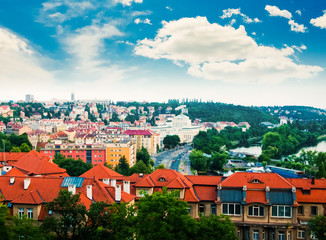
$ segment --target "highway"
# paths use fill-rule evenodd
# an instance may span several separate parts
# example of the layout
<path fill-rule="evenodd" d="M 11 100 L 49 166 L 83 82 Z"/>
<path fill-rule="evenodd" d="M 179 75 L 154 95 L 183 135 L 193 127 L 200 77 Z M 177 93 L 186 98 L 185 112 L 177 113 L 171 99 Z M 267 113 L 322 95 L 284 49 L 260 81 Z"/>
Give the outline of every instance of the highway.
<path fill-rule="evenodd" d="M 190 162 L 189 158 L 190 152 L 192 148 L 190 145 L 184 145 L 186 146 L 181 146 L 174 149 L 169 150 L 161 152 L 152 157 L 155 163 L 154 166 L 159 166 L 157 165 L 163 164 L 168 169 L 173 169 L 183 174 L 188 175 L 192 175 L 190 167 Z"/>

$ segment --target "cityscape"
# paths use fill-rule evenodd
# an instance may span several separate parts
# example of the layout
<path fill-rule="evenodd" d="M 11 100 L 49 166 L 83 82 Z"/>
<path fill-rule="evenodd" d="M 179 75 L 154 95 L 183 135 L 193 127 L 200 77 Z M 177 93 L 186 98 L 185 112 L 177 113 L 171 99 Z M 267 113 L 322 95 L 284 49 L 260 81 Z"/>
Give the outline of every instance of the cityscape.
<path fill-rule="evenodd" d="M 140 240 L 162 239 L 208 240 L 212 239 L 231 240 L 326 240 L 326 87 L 325 76 L 326 3 L 299 1 L 253 1 L 246 3 L 233 0 L 226 2 L 207 1 L 202 3 L 192 0 L 185 2 L 138 0 L 47 0 L 27 2 L 20 0 L 4 0 L 0 12 L 0 239 L 9 240 L 23 239 L 38 240 L 72 239 L 79 240 L 131 239 Z"/>

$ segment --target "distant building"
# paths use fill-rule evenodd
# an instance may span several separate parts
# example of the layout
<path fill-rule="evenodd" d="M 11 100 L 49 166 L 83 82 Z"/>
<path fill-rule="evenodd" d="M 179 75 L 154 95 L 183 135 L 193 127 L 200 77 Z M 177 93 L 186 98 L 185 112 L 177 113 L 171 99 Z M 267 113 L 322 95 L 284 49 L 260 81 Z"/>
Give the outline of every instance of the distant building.
<path fill-rule="evenodd" d="M 1 107 L 0 105 L 0 115 L 4 117 L 13 117 L 13 110 L 9 107 L 11 106 L 6 105 L 2 105 Z"/>
<path fill-rule="evenodd" d="M 282 125 L 287 124 L 288 118 L 284 116 L 281 116 L 280 119 L 280 125 Z"/>
<path fill-rule="evenodd" d="M 136 145 L 134 140 L 126 139 L 122 140 L 118 140 L 114 139 L 114 140 L 106 142 L 105 141 L 106 153 L 106 160 L 107 164 L 114 166 L 118 165 L 119 163 L 120 158 L 124 156 L 126 160 L 130 167 L 132 167 L 136 162 Z"/>
<path fill-rule="evenodd" d="M 33 102 L 34 100 L 34 95 L 30 94 L 26 94 L 25 97 L 25 102 Z"/>
<path fill-rule="evenodd" d="M 75 100 L 75 94 L 73 93 L 71 93 L 71 101 L 74 102 Z"/>
<path fill-rule="evenodd" d="M 157 152 L 157 145 L 159 145 L 159 134 L 156 133 L 150 130 L 127 130 L 123 133 L 131 137 L 135 140 L 136 144 L 137 150 L 139 150 L 143 147 L 147 149 L 150 155 L 156 154 Z"/>

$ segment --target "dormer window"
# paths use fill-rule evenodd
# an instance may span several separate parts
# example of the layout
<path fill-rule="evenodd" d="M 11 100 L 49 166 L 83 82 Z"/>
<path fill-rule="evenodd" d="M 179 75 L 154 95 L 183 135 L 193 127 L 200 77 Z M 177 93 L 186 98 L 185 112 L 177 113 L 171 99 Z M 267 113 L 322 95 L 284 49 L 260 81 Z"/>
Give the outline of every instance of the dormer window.
<path fill-rule="evenodd" d="M 160 182 L 166 182 L 166 179 L 163 177 L 161 177 L 157 180 Z"/>
<path fill-rule="evenodd" d="M 256 179 L 255 179 L 250 182 L 252 183 L 262 183 L 260 180 Z"/>

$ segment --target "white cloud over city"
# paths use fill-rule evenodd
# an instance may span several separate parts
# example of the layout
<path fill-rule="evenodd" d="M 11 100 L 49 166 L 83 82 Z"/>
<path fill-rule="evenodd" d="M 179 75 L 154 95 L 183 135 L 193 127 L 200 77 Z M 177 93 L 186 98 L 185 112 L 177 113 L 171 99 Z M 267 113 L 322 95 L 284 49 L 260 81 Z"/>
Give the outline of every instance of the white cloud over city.
<path fill-rule="evenodd" d="M 258 45 L 247 33 L 243 25 L 236 29 L 231 26 L 222 26 L 216 23 L 209 23 L 205 17 L 197 17 L 195 18 L 184 18 L 174 21 L 164 22 L 162 28 L 158 32 L 154 39 L 147 39 L 140 40 L 135 48 L 135 53 L 142 56 L 155 59 L 168 59 L 179 65 L 186 65 L 190 75 L 211 80 L 217 80 L 229 82 L 279 82 L 293 78 L 304 79 L 312 77 L 323 70 L 322 67 L 299 64 L 295 62 L 293 58 L 296 55 L 295 48 L 286 46 L 280 49 L 269 46 Z"/>

